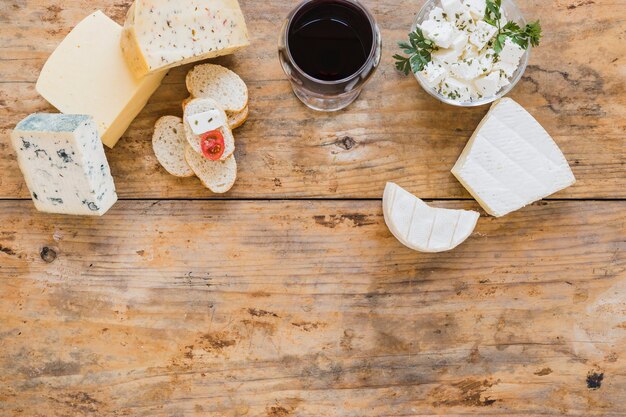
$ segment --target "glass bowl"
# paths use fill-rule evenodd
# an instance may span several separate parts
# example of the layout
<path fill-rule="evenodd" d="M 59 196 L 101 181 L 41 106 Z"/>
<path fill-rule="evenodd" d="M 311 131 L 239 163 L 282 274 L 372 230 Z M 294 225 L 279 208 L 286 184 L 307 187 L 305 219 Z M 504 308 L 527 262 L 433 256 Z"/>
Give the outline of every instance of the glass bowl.
<path fill-rule="evenodd" d="M 442 95 L 433 88 L 428 86 L 419 73 L 414 75 L 421 87 L 429 94 L 444 103 L 455 106 L 462 107 L 476 107 L 492 103 L 509 93 L 521 79 L 525 71 L 528 64 L 531 50 L 530 44 L 521 59 L 519 67 L 509 79 L 510 84 L 502 88 L 495 96 L 485 97 L 473 101 L 461 102 L 456 101 Z M 514 21 L 524 28 L 527 22 L 521 12 L 513 0 L 502 0 L 502 9 L 505 17 L 510 21 Z M 418 13 L 412 26 L 410 31 L 414 31 L 417 26 L 426 20 L 431 10 L 437 7 L 441 7 L 441 0 L 427 0 Z"/>

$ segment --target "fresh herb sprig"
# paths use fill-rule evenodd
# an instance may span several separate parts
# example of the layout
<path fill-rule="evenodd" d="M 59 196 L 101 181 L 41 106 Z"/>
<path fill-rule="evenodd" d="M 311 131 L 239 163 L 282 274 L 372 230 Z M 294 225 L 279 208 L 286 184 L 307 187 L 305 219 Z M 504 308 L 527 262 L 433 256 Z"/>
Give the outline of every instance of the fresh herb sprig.
<path fill-rule="evenodd" d="M 486 7 L 484 21 L 489 24 L 498 28 L 498 32 L 494 41 L 493 48 L 497 55 L 502 51 L 506 39 L 509 38 L 515 43 L 524 49 L 527 49 L 529 45 L 538 46 L 542 35 L 542 29 L 539 20 L 528 24 L 523 29 L 516 23 L 511 21 L 502 26 L 501 23 L 501 0 L 486 0 Z"/>
<path fill-rule="evenodd" d="M 409 33 L 409 42 L 399 42 L 398 45 L 408 57 L 396 53 L 393 58 L 397 60 L 395 65 L 397 69 L 407 75 L 411 72 L 417 73 L 423 70 L 426 65 L 432 60 L 432 52 L 437 50 L 435 43 L 425 37 L 421 29 L 417 27 L 414 32 Z"/>

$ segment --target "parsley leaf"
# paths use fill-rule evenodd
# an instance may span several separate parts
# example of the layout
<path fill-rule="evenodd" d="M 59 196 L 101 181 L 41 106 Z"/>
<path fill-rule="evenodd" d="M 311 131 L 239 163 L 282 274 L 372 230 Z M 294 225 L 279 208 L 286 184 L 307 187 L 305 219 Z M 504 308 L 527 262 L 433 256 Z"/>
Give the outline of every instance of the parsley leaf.
<path fill-rule="evenodd" d="M 409 57 L 397 54 L 392 57 L 396 60 L 395 66 L 397 70 L 407 75 L 411 72 L 416 73 L 422 71 L 424 68 L 432 59 L 431 53 L 437 49 L 437 48 L 433 41 L 425 37 L 421 29 L 419 27 L 408 35 L 409 41 L 398 42 L 398 47 Z"/>
<path fill-rule="evenodd" d="M 497 55 L 502 51 L 507 38 L 524 49 L 527 49 L 529 45 L 538 46 L 542 35 L 542 29 L 539 20 L 528 24 L 522 29 L 517 23 L 510 21 L 501 27 L 501 0 L 486 0 L 486 7 L 484 21 L 489 24 L 498 28 L 498 32 L 493 43 L 493 49 Z"/>

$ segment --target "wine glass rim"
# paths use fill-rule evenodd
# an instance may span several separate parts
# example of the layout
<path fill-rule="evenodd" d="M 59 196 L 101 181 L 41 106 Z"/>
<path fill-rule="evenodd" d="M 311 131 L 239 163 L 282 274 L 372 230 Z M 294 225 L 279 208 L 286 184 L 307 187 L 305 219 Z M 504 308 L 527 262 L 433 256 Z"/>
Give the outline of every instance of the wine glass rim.
<path fill-rule="evenodd" d="M 375 18 L 367 8 L 357 0 L 342 0 L 350 3 L 361 10 L 367 16 L 372 32 L 372 44 L 370 52 L 363 65 L 353 74 L 340 80 L 330 81 L 321 80 L 311 76 L 304 71 L 297 63 L 292 56 L 289 46 L 289 32 L 295 17 L 304 7 L 310 3 L 319 0 L 303 0 L 297 7 L 293 9 L 288 18 L 288 24 L 284 27 L 285 45 L 285 51 L 289 60 L 302 76 L 318 84 L 327 85 L 336 85 L 345 83 L 351 81 L 361 75 L 375 57 L 378 41 L 378 28 Z"/>

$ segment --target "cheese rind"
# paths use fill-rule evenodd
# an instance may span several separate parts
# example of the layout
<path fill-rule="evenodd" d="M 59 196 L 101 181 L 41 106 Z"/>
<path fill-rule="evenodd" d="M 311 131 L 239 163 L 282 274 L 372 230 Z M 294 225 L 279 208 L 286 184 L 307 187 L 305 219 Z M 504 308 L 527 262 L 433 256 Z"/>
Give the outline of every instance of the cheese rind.
<path fill-rule="evenodd" d="M 104 144 L 113 147 L 145 105 L 165 76 L 165 71 L 140 79 L 136 79 L 126 64 L 119 45 L 123 28 L 98 10 L 80 22 L 66 37 L 49 58 L 43 68 L 36 85 L 36 91 L 61 112 L 68 114 L 87 114 L 92 116 L 96 122 Z"/>
<path fill-rule="evenodd" d="M 465 241 L 471 234 L 475 228 L 480 215 L 477 211 L 455 210 L 431 207 L 420 199 L 393 183 L 387 183 L 383 197 L 383 211 L 385 221 L 390 231 L 402 244 L 416 251 L 431 253 L 441 252 L 451 250 Z"/>
<path fill-rule="evenodd" d="M 248 34 L 243 14 L 237 0 L 136 0 L 128 12 L 121 42 L 121 47 L 127 62 L 137 77 L 141 77 L 147 74 L 206 59 L 231 54 L 249 45 Z"/>
<path fill-rule="evenodd" d="M 12 144 L 17 154 L 18 162 L 37 210 L 50 213 L 99 216 L 104 214 L 117 200 L 113 179 L 95 123 L 91 117 L 86 115 L 40 114 L 33 114 L 22 120 L 11 134 Z"/>
<path fill-rule="evenodd" d="M 495 102 L 474 133 L 453 169 L 452 173 L 476 199 L 487 212 L 496 217 L 500 217 L 542 199 L 574 184 L 576 180 L 564 156 L 554 141 L 541 125 L 522 107 L 511 99 L 506 98 Z"/>

